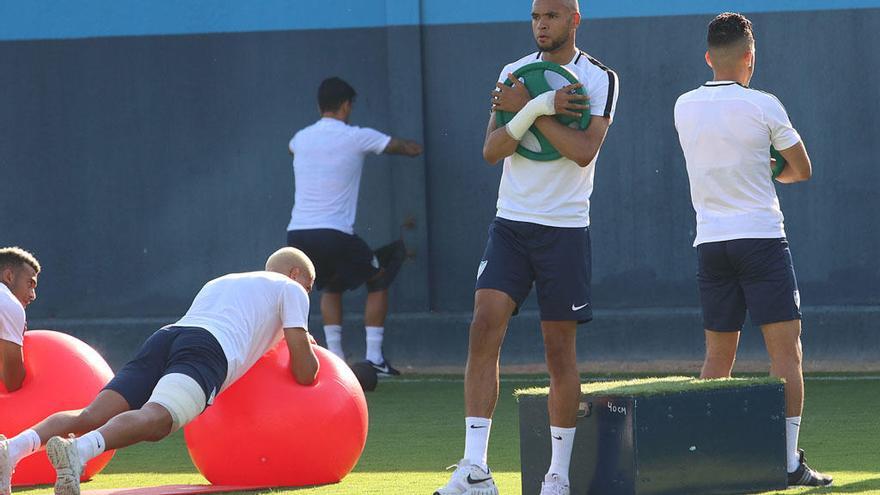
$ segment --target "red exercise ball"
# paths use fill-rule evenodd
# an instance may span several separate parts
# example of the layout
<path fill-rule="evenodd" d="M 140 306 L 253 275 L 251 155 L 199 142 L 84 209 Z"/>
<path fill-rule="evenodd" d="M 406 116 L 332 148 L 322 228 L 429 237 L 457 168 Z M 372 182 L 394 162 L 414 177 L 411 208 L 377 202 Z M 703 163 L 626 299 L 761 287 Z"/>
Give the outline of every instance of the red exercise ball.
<path fill-rule="evenodd" d="M 185 428 L 185 438 L 192 461 L 203 476 L 213 484 L 247 486 L 303 486 L 338 482 L 356 465 L 366 442 L 368 427 L 368 414 L 366 400 L 357 379 L 344 361 L 321 347 L 313 346 L 321 366 L 316 381 L 310 386 L 303 386 L 296 383 L 289 370 L 289 352 L 283 340 L 256 363 L 244 376 L 217 397 L 215 403 Z"/>
<path fill-rule="evenodd" d="M 114 375 L 107 363 L 95 350 L 81 340 L 66 334 L 45 330 L 30 330 L 24 334 L 23 353 L 26 376 L 21 389 L 10 394 L 0 382 L 0 432 L 10 438 L 56 412 L 83 408 L 89 404 Z M 17 466 L 12 478 L 12 486 L 20 486 L 55 483 L 55 472 L 44 450 L 22 460 Z M 81 480 L 89 480 L 107 465 L 115 452 L 106 452 L 87 463 Z"/>

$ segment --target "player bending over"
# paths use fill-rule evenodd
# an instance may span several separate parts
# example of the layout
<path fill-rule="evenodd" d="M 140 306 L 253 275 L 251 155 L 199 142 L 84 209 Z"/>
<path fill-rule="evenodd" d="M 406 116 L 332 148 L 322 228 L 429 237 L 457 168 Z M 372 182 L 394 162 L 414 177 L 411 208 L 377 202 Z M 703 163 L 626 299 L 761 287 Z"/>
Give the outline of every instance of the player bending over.
<path fill-rule="evenodd" d="M 79 495 L 80 477 L 85 463 L 107 450 L 119 449 L 142 441 L 158 441 L 190 422 L 212 403 L 216 395 L 237 380 L 266 352 L 283 337 L 291 355 L 291 372 L 298 384 L 309 385 L 315 380 L 319 364 L 311 346 L 314 342 L 308 331 L 309 293 L 315 277 L 314 265 L 302 251 L 287 246 L 268 257 L 265 271 L 229 274 L 210 281 L 198 293 L 186 315 L 176 323 L 159 330 L 146 340 L 133 360 L 126 364 L 85 409 L 55 413 L 31 428 L 8 440 L 0 436 L 0 495 L 9 495 L 12 470 L 21 459 L 38 451 L 43 444 L 57 473 L 55 493 L 59 495 Z"/>

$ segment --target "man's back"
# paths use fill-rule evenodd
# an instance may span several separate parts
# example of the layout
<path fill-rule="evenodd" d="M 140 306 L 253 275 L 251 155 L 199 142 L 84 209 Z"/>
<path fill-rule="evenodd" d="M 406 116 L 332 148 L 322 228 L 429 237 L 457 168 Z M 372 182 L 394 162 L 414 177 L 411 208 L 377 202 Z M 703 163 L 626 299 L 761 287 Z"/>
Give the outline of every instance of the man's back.
<path fill-rule="evenodd" d="M 783 217 L 771 176 L 769 151 L 771 144 L 778 149 L 786 149 L 800 142 L 800 137 L 792 127 L 784 108 L 774 96 L 727 81 L 712 81 L 679 97 L 675 107 L 675 123 L 686 159 L 692 199 L 697 218 L 697 236 L 694 244 L 742 238 L 775 238 L 784 237 Z"/>
<path fill-rule="evenodd" d="M 288 230 L 303 230 L 329 228 L 352 234 L 356 211 L 359 186 L 364 158 L 367 153 L 381 154 L 392 138 L 372 129 L 353 126 L 332 118 L 323 118 L 316 123 L 297 132 L 288 145 L 294 156 L 293 164 L 295 179 L 295 199 Z"/>
<path fill-rule="evenodd" d="M 206 329 L 217 339 L 223 349 L 229 363 L 226 387 L 247 371 L 257 359 L 282 338 L 282 328 L 308 328 L 309 302 L 307 292 L 301 285 L 278 273 L 260 271 L 225 275 L 208 282 L 196 296 L 185 316 L 176 322 L 174 326 L 192 326 Z"/>

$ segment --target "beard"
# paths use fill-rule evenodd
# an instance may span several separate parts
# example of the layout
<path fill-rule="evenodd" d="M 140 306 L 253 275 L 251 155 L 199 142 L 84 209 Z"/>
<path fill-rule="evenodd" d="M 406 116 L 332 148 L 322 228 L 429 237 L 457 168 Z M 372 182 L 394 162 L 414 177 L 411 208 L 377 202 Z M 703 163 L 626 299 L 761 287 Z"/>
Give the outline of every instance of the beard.
<path fill-rule="evenodd" d="M 552 52 L 557 50 L 569 41 L 569 33 L 567 32 L 558 38 L 551 40 L 549 46 L 545 48 L 540 45 L 536 39 L 536 44 L 539 51 L 544 52 Z"/>

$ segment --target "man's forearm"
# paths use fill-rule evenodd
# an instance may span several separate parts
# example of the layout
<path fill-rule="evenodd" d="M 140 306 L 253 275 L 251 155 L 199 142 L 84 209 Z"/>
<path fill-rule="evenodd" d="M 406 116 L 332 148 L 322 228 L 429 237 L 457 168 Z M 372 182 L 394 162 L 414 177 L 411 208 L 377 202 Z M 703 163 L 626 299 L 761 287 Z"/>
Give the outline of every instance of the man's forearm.
<path fill-rule="evenodd" d="M 483 152 L 484 159 L 490 164 L 495 164 L 504 158 L 511 155 L 516 152 L 519 142 L 512 138 L 505 128 L 495 128 L 488 136 L 484 145 Z"/>
<path fill-rule="evenodd" d="M 582 130 L 570 128 L 560 123 L 553 117 L 547 116 L 536 119 L 535 124 L 553 146 L 566 158 L 573 161 L 582 167 L 588 166 L 593 160 L 598 152 L 606 132 L 586 133 Z M 590 125 L 602 125 L 597 122 Z"/>

